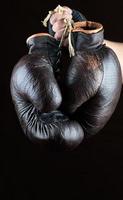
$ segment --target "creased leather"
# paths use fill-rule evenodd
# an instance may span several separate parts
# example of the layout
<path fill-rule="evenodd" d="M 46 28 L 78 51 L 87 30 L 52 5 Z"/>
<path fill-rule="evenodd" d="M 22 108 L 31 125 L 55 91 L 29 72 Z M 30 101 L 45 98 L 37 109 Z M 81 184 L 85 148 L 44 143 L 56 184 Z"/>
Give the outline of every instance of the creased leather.
<path fill-rule="evenodd" d="M 67 69 L 64 78 L 64 101 L 62 106 L 71 117 L 71 119 L 77 120 L 81 125 L 84 131 L 86 137 L 93 135 L 100 131 L 104 127 L 111 117 L 116 107 L 119 100 L 122 86 L 121 69 L 119 61 L 116 55 L 113 50 L 106 46 L 103 42 L 103 37 L 104 31 L 103 29 L 97 33 L 91 34 L 87 34 L 80 32 L 74 32 L 73 35 L 74 42 L 73 44 L 75 49 L 76 55 L 71 59 Z"/>
<path fill-rule="evenodd" d="M 48 36 L 43 36 L 31 38 L 28 42 L 29 50 L 29 54 L 21 58 L 19 62 L 15 66 L 12 73 L 11 80 L 11 93 L 14 105 L 21 125 L 26 136 L 33 141 L 41 144 L 48 143 L 58 144 L 61 148 L 67 149 L 72 149 L 79 145 L 83 138 L 83 132 L 82 128 L 78 122 L 74 120 L 70 120 L 67 116 L 59 110 L 60 106 L 62 102 L 62 95 L 59 86 L 55 77 L 53 68 L 56 61 L 58 46 L 59 43 L 53 38 Z"/>

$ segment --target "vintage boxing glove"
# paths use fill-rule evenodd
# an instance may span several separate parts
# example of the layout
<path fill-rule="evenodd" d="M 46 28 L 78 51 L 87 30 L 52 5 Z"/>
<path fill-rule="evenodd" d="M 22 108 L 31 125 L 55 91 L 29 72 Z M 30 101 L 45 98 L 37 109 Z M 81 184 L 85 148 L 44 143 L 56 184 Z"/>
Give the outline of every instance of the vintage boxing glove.
<path fill-rule="evenodd" d="M 112 115 L 117 105 L 120 96 L 122 84 L 121 71 L 120 64 L 116 55 L 113 50 L 106 46 L 103 42 L 103 35 L 104 31 L 103 26 L 99 23 L 87 21 L 75 23 L 72 33 L 74 44 L 73 42 L 73 46 L 75 51 L 75 56 L 71 57 L 70 63 L 67 67 L 66 73 L 64 75 L 64 79 L 61 80 L 63 87 L 64 94 L 63 95 L 62 107 L 64 111 L 66 111 L 67 115 L 69 114 L 71 118 L 79 122 L 84 130 L 85 136 L 89 136 L 93 135 L 101 130 L 108 121 Z"/>
<path fill-rule="evenodd" d="M 62 97 L 60 89 L 57 82 L 55 78 L 55 73 L 54 69 L 57 58 L 57 54 L 59 50 L 59 42 L 54 39 L 53 37 L 48 34 L 39 33 L 32 36 L 27 39 L 27 44 L 29 48 L 29 54 L 21 58 L 19 62 L 15 66 L 12 73 L 11 80 L 10 88 L 13 101 L 19 120 L 25 134 L 29 138 L 33 141 L 41 144 L 48 143 L 57 144 L 64 148 L 68 148 L 72 149 L 79 145 L 83 138 L 83 132 L 82 128 L 78 122 L 74 120 L 69 120 L 69 118 L 62 113 L 59 108 L 62 102 Z"/>

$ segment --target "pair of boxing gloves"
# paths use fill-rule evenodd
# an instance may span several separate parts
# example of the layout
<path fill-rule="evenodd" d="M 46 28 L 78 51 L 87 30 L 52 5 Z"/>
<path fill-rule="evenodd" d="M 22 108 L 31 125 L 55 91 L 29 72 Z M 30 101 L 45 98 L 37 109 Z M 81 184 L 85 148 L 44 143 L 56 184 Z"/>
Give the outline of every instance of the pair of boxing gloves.
<path fill-rule="evenodd" d="M 75 55 L 71 57 L 68 66 L 65 66 L 60 63 L 60 69 L 57 63 L 61 50 L 59 46 L 60 41 L 56 40 L 53 36 L 52 26 L 49 22 L 49 34 L 45 33 L 41 33 L 33 35 L 27 39 L 27 44 L 29 48 L 29 53 L 25 56 L 21 58 L 14 68 L 12 73 L 10 86 L 13 103 L 22 128 L 27 137 L 33 141 L 42 145 L 47 143 L 56 145 L 61 148 L 68 149 L 75 149 L 82 141 L 85 138 L 93 135 L 100 131 L 106 124 L 112 115 L 117 105 L 120 96 L 122 84 L 120 64 L 116 55 L 113 50 L 104 45 L 103 39 L 104 30 L 101 24 L 94 22 L 87 21 L 83 15 L 74 9 L 72 15 L 75 22 L 74 27 L 71 33 L 72 37 L 72 44 L 75 51 Z"/>

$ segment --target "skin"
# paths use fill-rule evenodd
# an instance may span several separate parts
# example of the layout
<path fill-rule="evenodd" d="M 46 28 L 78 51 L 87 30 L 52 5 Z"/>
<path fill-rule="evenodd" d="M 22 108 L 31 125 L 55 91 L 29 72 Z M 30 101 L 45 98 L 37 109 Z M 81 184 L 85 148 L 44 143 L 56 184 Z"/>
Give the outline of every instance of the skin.
<path fill-rule="evenodd" d="M 120 62 L 122 75 L 122 84 L 123 82 L 123 43 L 116 42 L 112 41 L 105 40 L 106 45 L 113 49 L 117 56 Z"/>
<path fill-rule="evenodd" d="M 50 19 L 50 23 L 52 24 L 52 28 L 55 33 L 54 37 L 58 40 L 60 40 L 62 36 L 65 26 L 64 18 L 65 19 L 71 20 L 72 18 L 72 10 L 68 7 L 64 6 L 65 9 L 63 13 L 56 13 L 52 15 Z M 123 81 L 123 54 L 122 56 L 123 48 L 123 43 L 116 42 L 112 41 L 104 40 L 104 41 L 108 47 L 109 46 L 112 50 L 113 49 L 117 56 L 119 60 L 121 65 L 122 79 Z M 68 43 L 67 40 L 68 39 L 64 40 L 63 46 L 67 46 Z"/>

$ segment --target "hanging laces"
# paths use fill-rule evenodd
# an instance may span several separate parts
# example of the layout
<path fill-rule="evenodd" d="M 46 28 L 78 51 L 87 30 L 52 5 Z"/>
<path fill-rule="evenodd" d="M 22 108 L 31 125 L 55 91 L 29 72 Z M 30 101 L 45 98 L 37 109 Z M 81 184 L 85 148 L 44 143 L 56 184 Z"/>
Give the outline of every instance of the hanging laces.
<path fill-rule="evenodd" d="M 62 44 L 66 35 L 68 35 L 68 48 L 70 57 L 74 56 L 75 54 L 75 53 L 72 43 L 72 39 L 71 34 L 73 27 L 74 22 L 73 20 L 69 20 L 66 18 L 65 20 L 64 18 L 65 26 L 60 42 L 59 47 L 60 50 L 62 45 Z M 53 10 L 51 12 L 50 10 L 47 16 L 46 17 L 42 22 L 45 27 L 47 27 L 47 23 L 51 17 L 54 13 L 58 13 L 63 14 L 63 13 L 65 10 L 65 8 L 59 5 Z"/>

